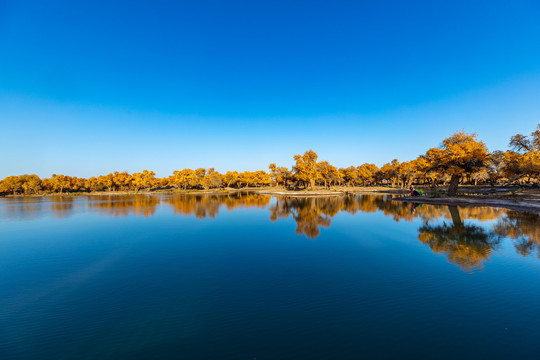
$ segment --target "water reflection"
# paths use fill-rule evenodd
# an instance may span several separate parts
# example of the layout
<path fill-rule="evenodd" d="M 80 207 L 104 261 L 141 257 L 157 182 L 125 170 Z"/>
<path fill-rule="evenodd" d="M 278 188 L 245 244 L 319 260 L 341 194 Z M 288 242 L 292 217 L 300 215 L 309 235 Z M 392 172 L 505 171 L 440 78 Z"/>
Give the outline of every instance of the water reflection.
<path fill-rule="evenodd" d="M 287 218 L 291 215 L 297 225 L 296 234 L 304 234 L 309 238 L 316 238 L 320 233 L 320 227 L 328 227 L 331 223 L 331 218 L 340 211 L 341 198 L 278 198 L 274 206 L 270 206 L 271 215 L 269 220 L 276 221 L 280 218 Z"/>
<path fill-rule="evenodd" d="M 186 216 L 194 216 L 199 219 L 216 217 L 222 209 L 231 211 L 240 207 L 251 208 L 267 208 L 270 213 L 269 220 L 275 222 L 291 217 L 296 224 L 296 233 L 313 239 L 321 235 L 321 229 L 330 227 L 334 216 L 341 212 L 356 213 L 381 213 L 397 222 L 413 222 L 416 218 L 421 224 L 418 228 L 418 240 L 427 246 L 435 253 L 444 254 L 448 261 L 455 264 L 465 271 L 481 269 L 491 256 L 500 246 L 502 237 L 512 239 L 517 253 L 526 256 L 534 254 L 540 258 L 540 227 L 539 216 L 510 210 L 481 207 L 456 207 L 409 204 L 390 200 L 388 196 L 363 195 L 336 197 L 310 197 L 296 198 L 280 197 L 272 199 L 270 196 L 247 193 L 217 195 L 141 195 L 131 196 L 123 195 L 72 197 L 27 198 L 2 199 L 0 210 L 0 219 L 17 220 L 33 219 L 50 213 L 55 218 L 63 219 L 79 212 L 93 212 L 114 217 L 131 215 L 147 217 L 155 215 L 159 208 L 171 210 L 176 214 Z"/>
<path fill-rule="evenodd" d="M 498 235 L 516 240 L 514 244 L 516 249 L 519 254 L 526 256 L 536 253 L 536 256 L 540 258 L 540 231 L 539 216 L 533 214 L 514 211 L 507 211 L 505 216 L 501 217 L 494 226 L 494 232 Z"/>
<path fill-rule="evenodd" d="M 433 252 L 438 253 L 444 253 L 449 261 L 456 264 L 465 271 L 470 271 L 483 268 L 483 264 L 496 249 L 500 242 L 500 238 L 494 231 L 486 232 L 484 228 L 473 224 L 464 224 L 459 213 L 459 209 L 455 206 L 447 206 L 452 219 L 451 223 L 444 222 L 441 224 L 430 224 L 428 219 L 419 229 L 418 239 L 423 243 L 428 245 Z"/>
<path fill-rule="evenodd" d="M 176 195 L 166 198 L 165 202 L 171 206 L 175 214 L 184 215 L 194 215 L 198 218 L 214 218 L 219 212 L 220 207 L 225 206 L 229 211 L 239 207 L 256 207 L 263 208 L 267 206 L 270 202 L 271 197 L 265 195 L 236 193 L 225 195 L 204 195 L 196 196 L 187 194 L 183 195 Z"/>
<path fill-rule="evenodd" d="M 89 203 L 88 201 L 88 207 L 93 210 L 95 209 L 100 214 L 108 215 L 117 217 L 122 216 L 127 216 L 131 214 L 138 215 L 145 217 L 152 216 L 155 214 L 157 206 L 159 205 L 161 201 L 159 197 L 143 195 L 141 196 L 117 196 L 112 195 L 108 196 L 93 197 Z"/>
<path fill-rule="evenodd" d="M 61 201 L 56 201 L 51 204 L 51 208 L 53 216 L 60 219 L 70 217 L 73 212 L 74 208 L 74 201 L 75 199 L 71 197 L 65 197 L 67 198 L 62 198 Z"/>

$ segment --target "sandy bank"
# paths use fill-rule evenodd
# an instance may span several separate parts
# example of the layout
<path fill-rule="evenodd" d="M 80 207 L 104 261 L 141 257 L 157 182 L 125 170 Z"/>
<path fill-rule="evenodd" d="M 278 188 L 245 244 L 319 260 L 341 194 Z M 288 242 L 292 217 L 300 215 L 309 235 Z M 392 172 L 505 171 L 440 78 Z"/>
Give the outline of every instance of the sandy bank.
<path fill-rule="evenodd" d="M 505 208 L 512 210 L 523 211 L 538 214 L 540 214 L 540 201 L 534 200 L 512 199 L 496 198 L 498 199 L 481 198 L 447 197 L 440 198 L 418 197 L 402 197 L 400 198 L 392 198 L 391 200 L 411 203 L 444 205 L 463 206 L 481 206 Z"/>

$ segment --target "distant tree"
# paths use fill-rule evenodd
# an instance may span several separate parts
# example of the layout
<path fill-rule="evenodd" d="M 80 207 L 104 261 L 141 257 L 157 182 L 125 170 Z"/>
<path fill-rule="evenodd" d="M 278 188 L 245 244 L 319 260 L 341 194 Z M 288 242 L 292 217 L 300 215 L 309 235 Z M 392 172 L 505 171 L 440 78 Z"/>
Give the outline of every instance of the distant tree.
<path fill-rule="evenodd" d="M 59 191 L 61 195 L 66 187 L 69 187 L 70 181 L 71 180 L 69 176 L 66 176 L 61 174 L 59 175 L 53 174 L 51 180 L 52 191 Z"/>
<path fill-rule="evenodd" d="M 399 168 L 400 164 L 398 160 L 397 159 L 393 159 L 391 163 L 387 163 L 382 166 L 380 170 L 380 174 L 382 178 L 388 182 L 390 182 L 392 187 L 395 187 L 399 174 Z"/>
<path fill-rule="evenodd" d="M 133 176 L 133 185 L 136 192 L 140 190 L 142 188 L 152 187 L 154 185 L 155 179 L 155 174 L 153 171 L 143 170 L 143 172 L 135 173 L 131 176 Z"/>
<path fill-rule="evenodd" d="M 114 172 L 113 177 L 113 183 L 117 191 L 118 190 L 125 190 L 130 188 L 133 181 L 133 177 L 126 171 L 122 172 Z"/>
<path fill-rule="evenodd" d="M 496 184 L 503 176 L 505 168 L 504 153 L 501 151 L 495 151 L 490 153 L 485 164 L 485 171 L 487 175 L 487 179 L 484 179 L 489 182 L 492 186 Z"/>
<path fill-rule="evenodd" d="M 21 176 L 22 184 L 22 188 L 24 189 L 25 193 L 37 193 L 41 188 L 42 181 L 41 180 L 37 175 L 33 174 L 34 175 L 25 175 Z"/>
<path fill-rule="evenodd" d="M 506 164 L 505 171 L 507 175 L 515 180 L 524 179 L 526 178 L 528 182 L 533 178 L 540 178 L 540 123 L 536 129 L 538 130 L 533 131 L 529 137 L 519 134 L 512 136 L 510 140 L 510 147 L 515 151 L 507 151 L 504 155 Z"/>
<path fill-rule="evenodd" d="M 317 178 L 322 179 L 324 182 L 325 189 L 326 188 L 328 184 L 336 181 L 340 176 L 340 175 L 337 168 L 326 161 L 322 161 L 318 163 L 317 164 L 316 169 L 318 174 Z"/>
<path fill-rule="evenodd" d="M 347 168 L 343 168 L 339 170 L 341 178 L 349 185 L 347 186 L 354 186 L 356 181 L 358 177 L 358 172 L 356 167 L 352 166 L 351 166 Z"/>
<path fill-rule="evenodd" d="M 517 152 L 519 153 L 522 152 L 526 152 L 531 150 L 532 149 L 532 145 L 530 140 L 525 136 L 521 134 L 517 134 L 513 136 L 512 136 L 510 140 L 509 146 Z"/>
<path fill-rule="evenodd" d="M 203 168 L 199 168 L 194 171 L 195 181 L 195 185 L 198 187 L 200 187 L 204 186 L 203 181 L 206 174 L 206 169 Z"/>
<path fill-rule="evenodd" d="M 184 169 L 180 171 L 177 170 L 173 172 L 172 186 L 173 185 L 174 185 L 186 190 L 188 186 L 195 186 L 197 182 L 197 179 L 193 170 L 189 169 Z"/>
<path fill-rule="evenodd" d="M 239 179 L 239 173 L 236 171 L 228 171 L 223 175 L 223 179 L 224 185 L 225 183 L 227 187 L 231 187 L 232 185 L 236 185 Z"/>
<path fill-rule="evenodd" d="M 0 191 L 5 192 L 12 192 L 14 196 L 18 190 L 22 189 L 23 182 L 22 179 L 18 176 L 9 176 L 5 178 L 0 182 Z"/>
<path fill-rule="evenodd" d="M 213 169 L 215 168 L 212 168 L 208 169 L 203 179 L 203 184 L 206 189 L 212 188 L 216 188 L 220 186 L 221 186 L 222 180 L 222 175 L 218 172 Z"/>
<path fill-rule="evenodd" d="M 114 175 L 111 173 L 107 174 L 109 175 L 100 175 L 97 179 L 99 186 L 108 188 L 107 189 L 107 191 L 112 191 L 112 190 L 114 187 Z"/>
<path fill-rule="evenodd" d="M 305 184 L 309 183 L 313 191 L 315 188 L 315 181 L 317 178 L 317 163 L 318 155 L 312 150 L 308 150 L 302 155 L 295 155 L 293 159 L 297 162 L 293 168 L 294 173 L 298 180 L 302 181 Z"/>
<path fill-rule="evenodd" d="M 377 166 L 373 164 L 366 163 L 357 167 L 357 174 L 358 178 L 362 183 L 363 186 L 369 185 L 373 183 L 375 180 L 375 176 L 378 170 L 379 170 Z"/>
<path fill-rule="evenodd" d="M 271 179 L 271 181 L 276 185 L 274 186 L 279 186 L 281 183 L 283 186 L 287 186 L 287 182 L 291 179 L 291 172 L 285 167 L 281 167 L 275 166 L 277 165 L 273 163 L 269 165 L 270 174 L 269 175 Z"/>

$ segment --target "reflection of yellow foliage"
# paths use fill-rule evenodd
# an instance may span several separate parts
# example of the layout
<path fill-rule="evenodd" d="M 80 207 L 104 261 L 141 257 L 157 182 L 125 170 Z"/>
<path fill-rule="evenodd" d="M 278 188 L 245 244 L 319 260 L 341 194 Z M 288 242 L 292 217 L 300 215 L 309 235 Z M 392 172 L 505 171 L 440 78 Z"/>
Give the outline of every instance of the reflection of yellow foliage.
<path fill-rule="evenodd" d="M 178 194 L 164 196 L 144 195 L 117 195 L 89 196 L 87 201 L 81 201 L 75 197 L 56 197 L 50 201 L 40 200 L 45 198 L 19 198 L 13 206 L 7 206 L 2 209 L 4 214 L 10 217 L 23 218 L 29 214 L 34 217 L 42 210 L 49 209 L 55 217 L 66 217 L 73 213 L 77 206 L 96 210 L 100 213 L 115 216 L 126 216 L 132 214 L 146 216 L 154 215 L 158 206 L 163 202 L 171 206 L 175 214 L 192 215 L 198 218 L 215 218 L 222 207 L 231 210 L 241 207 L 269 208 L 271 221 L 292 217 L 297 226 L 296 232 L 314 238 L 320 235 L 320 228 L 330 226 L 333 217 L 342 211 L 354 214 L 361 211 L 366 213 L 381 212 L 386 216 L 390 216 L 396 221 L 412 221 L 418 218 L 425 224 L 419 228 L 418 239 L 437 253 L 443 253 L 453 263 L 468 271 L 481 268 L 497 246 L 499 237 L 507 237 L 513 239 L 517 252 L 523 255 L 536 253 L 540 258 L 540 216 L 502 209 L 479 207 L 465 207 L 461 208 L 430 205 L 418 207 L 407 203 L 391 201 L 388 196 L 359 195 L 355 196 L 311 197 L 290 198 L 279 196 L 271 206 L 271 196 L 238 192 L 240 193 L 212 195 Z M 490 221 L 497 220 L 492 230 L 485 230 L 462 220 Z M 443 225 L 432 224 L 438 220 L 445 220 Z M 453 225 L 449 225 L 447 220 L 451 220 Z"/>
<path fill-rule="evenodd" d="M 538 257 L 540 257 L 540 217 L 537 215 L 526 213 L 522 213 L 515 211 L 508 211 L 506 216 L 500 218 L 496 225 L 494 226 L 494 230 L 498 235 L 511 238 L 517 240 L 515 244 L 517 252 L 524 256 L 528 256 L 536 251 Z"/>
<path fill-rule="evenodd" d="M 208 217 L 213 218 L 219 213 L 219 208 L 224 205 L 230 210 L 241 206 L 248 207 L 263 207 L 269 204 L 270 200 L 270 196 L 255 194 L 238 194 L 232 195 L 194 195 L 180 194 L 167 197 L 166 202 L 173 207 L 175 213 L 185 215 L 194 215 L 198 218 L 204 218 Z"/>
<path fill-rule="evenodd" d="M 115 216 L 126 216 L 132 213 L 136 215 L 141 215 L 145 217 L 154 215 L 157 206 L 160 202 L 159 198 L 152 196 L 144 195 L 126 196 L 122 195 L 118 196 L 110 195 L 112 196 L 105 196 L 91 197 L 92 201 L 88 202 L 88 207 L 97 209 L 99 213 Z"/>
<path fill-rule="evenodd" d="M 419 234 L 418 239 L 423 243 L 428 245 L 434 253 L 444 253 L 449 261 L 456 264 L 465 271 L 470 271 L 482 268 L 485 261 L 489 261 L 489 257 L 498 243 L 499 238 L 486 233 L 482 228 L 472 225 L 455 224 L 451 226 L 445 223 L 441 225 L 434 225 L 424 224 L 419 230 Z"/>
<path fill-rule="evenodd" d="M 51 209 L 54 216 L 58 218 L 64 218 L 68 217 L 72 214 L 73 210 L 73 198 L 67 197 L 63 197 L 51 203 Z"/>
<path fill-rule="evenodd" d="M 318 198 L 309 197 L 305 198 L 278 198 L 275 205 L 270 207 L 271 215 L 269 220 L 275 221 L 279 218 L 286 218 L 292 215 L 297 225 L 296 234 L 305 234 L 308 238 L 316 238 L 320 233 L 319 226 L 328 227 L 331 223 L 330 217 L 339 212 L 339 198 Z"/>

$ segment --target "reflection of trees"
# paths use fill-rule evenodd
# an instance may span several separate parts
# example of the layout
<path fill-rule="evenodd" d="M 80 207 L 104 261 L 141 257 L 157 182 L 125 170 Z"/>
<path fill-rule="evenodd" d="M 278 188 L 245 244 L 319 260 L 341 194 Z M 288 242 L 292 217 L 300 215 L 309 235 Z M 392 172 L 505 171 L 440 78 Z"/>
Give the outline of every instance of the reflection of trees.
<path fill-rule="evenodd" d="M 421 242 L 429 246 L 432 251 L 445 254 L 449 261 L 468 271 L 481 268 L 497 247 L 501 237 L 513 238 L 516 251 L 524 256 L 534 254 L 540 257 L 540 216 L 508 210 L 485 207 L 464 207 L 460 208 L 432 205 L 418 206 L 390 200 L 389 196 L 371 195 L 289 198 L 280 196 L 270 208 L 270 221 L 292 217 L 297 225 L 296 233 L 312 238 L 319 236 L 321 227 L 329 227 L 334 216 L 342 211 L 352 214 L 359 212 L 373 213 L 378 212 L 391 217 L 396 221 L 412 221 L 419 218 L 424 224 L 419 228 L 418 238 Z M 26 198 L 6 200 L 5 206 L 0 207 L 0 216 L 19 219 L 36 217 L 51 211 L 54 217 L 64 218 L 72 214 L 78 207 L 96 211 L 102 214 L 114 216 L 126 216 L 132 214 L 146 216 L 153 216 L 161 202 L 168 204 L 176 214 L 193 215 L 198 218 L 214 218 L 219 214 L 219 210 L 224 207 L 229 211 L 241 207 L 269 207 L 271 196 L 238 192 L 240 193 L 209 195 L 204 194 L 142 195 L 123 195 L 89 196 L 83 200 L 79 197 Z M 483 222 L 497 220 L 491 230 L 468 223 L 467 219 Z"/>
<path fill-rule="evenodd" d="M 316 238 L 320 233 L 319 226 L 329 227 L 331 223 L 330 217 L 335 215 L 339 210 L 339 205 L 332 201 L 333 198 L 321 198 L 307 197 L 305 198 L 278 198 L 275 205 L 270 207 L 271 216 L 269 220 L 275 221 L 279 218 L 287 218 L 290 214 L 296 222 L 297 225 L 296 234 L 305 234 L 308 238 Z"/>
<path fill-rule="evenodd" d="M 180 195 L 173 195 L 165 201 L 173 208 L 175 214 L 184 215 L 194 215 L 198 218 L 207 218 L 205 217 L 213 218 L 218 214 L 220 205 L 223 203 L 223 196 L 211 195 L 195 195 L 184 194 Z"/>
<path fill-rule="evenodd" d="M 336 197 L 323 197 L 277 198 L 276 204 L 270 207 L 271 216 L 269 220 L 274 221 L 280 218 L 287 218 L 291 215 L 297 225 L 296 234 L 304 234 L 310 238 L 316 238 L 320 233 L 320 227 L 326 227 L 330 226 L 332 217 L 342 211 L 354 214 L 359 211 L 369 212 L 373 212 L 380 208 L 380 205 L 385 202 L 385 197 L 381 196 L 350 196 Z"/>
<path fill-rule="evenodd" d="M 157 197 L 149 195 L 133 195 L 129 196 L 113 195 L 101 196 L 91 197 L 88 205 L 90 209 L 96 209 L 99 213 L 114 216 L 126 216 L 132 213 L 136 215 L 141 215 L 145 217 L 153 216 L 156 210 L 157 204 L 158 206 L 161 200 Z"/>
<path fill-rule="evenodd" d="M 231 210 L 240 207 L 254 207 L 263 208 L 267 206 L 270 202 L 271 197 L 267 195 L 263 195 L 247 193 L 236 193 L 225 196 L 225 204 L 228 210 Z"/>
<path fill-rule="evenodd" d="M 21 197 L 17 198 L 7 199 L 2 199 L 3 203 L 0 209 L 0 218 L 4 218 L 16 220 L 27 220 L 35 218 L 41 216 L 44 210 L 42 205 L 43 201 L 43 198 L 25 197 Z"/>
<path fill-rule="evenodd" d="M 166 202 L 173 207 L 175 214 L 189 215 L 193 214 L 198 218 L 214 218 L 219 212 L 219 208 L 224 205 L 230 210 L 240 207 L 264 207 L 268 205 L 270 201 L 270 196 L 246 193 L 237 193 L 226 195 L 194 195 L 186 194 L 174 195 L 167 198 Z"/>
<path fill-rule="evenodd" d="M 494 232 L 501 236 L 508 237 L 516 240 L 515 244 L 516 251 L 524 257 L 536 252 L 536 255 L 540 258 L 540 220 L 538 215 L 527 213 L 522 213 L 515 211 L 507 211 L 506 216 L 500 218 L 494 227 Z"/>
<path fill-rule="evenodd" d="M 456 264 L 465 271 L 470 271 L 482 268 L 484 261 L 488 261 L 490 256 L 498 245 L 500 238 L 493 233 L 486 233 L 482 227 L 470 224 L 465 225 L 462 221 L 457 207 L 453 206 L 448 207 L 452 221 L 451 225 L 445 222 L 441 225 L 432 225 L 426 222 L 419 229 L 419 234 L 418 238 L 422 243 L 426 244 L 436 253 L 444 253 L 449 261 Z"/>
<path fill-rule="evenodd" d="M 65 218 L 71 216 L 73 212 L 74 208 L 74 198 L 70 197 L 62 197 L 58 198 L 54 198 L 54 202 L 52 202 L 51 207 L 52 212 L 54 217 L 61 218 Z"/>

